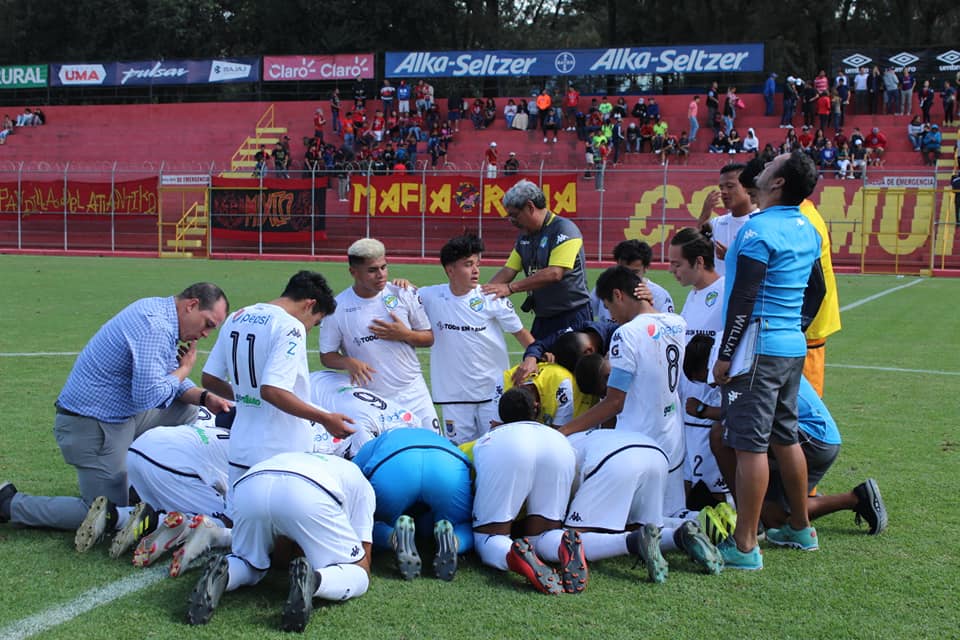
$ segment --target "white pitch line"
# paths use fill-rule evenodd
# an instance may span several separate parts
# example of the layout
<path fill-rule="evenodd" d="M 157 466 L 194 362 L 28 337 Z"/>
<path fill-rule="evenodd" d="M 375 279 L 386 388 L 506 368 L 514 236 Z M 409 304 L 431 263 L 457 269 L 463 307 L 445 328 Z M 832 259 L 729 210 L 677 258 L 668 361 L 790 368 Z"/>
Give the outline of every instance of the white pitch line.
<path fill-rule="evenodd" d="M 60 625 L 96 608 L 118 599 L 142 590 L 167 578 L 169 570 L 168 566 L 157 565 L 102 587 L 98 587 L 87 591 L 70 602 L 52 607 L 39 613 L 11 624 L 0 629 L 0 640 L 18 640 L 28 638 Z"/>
<path fill-rule="evenodd" d="M 841 313 L 850 310 L 851 310 L 879 298 L 895 292 L 915 285 L 923 282 L 923 279 L 919 278 L 913 281 L 880 292 L 848 304 L 840 308 Z"/>
<path fill-rule="evenodd" d="M 891 367 L 843 364 L 838 364 L 826 363 L 826 367 L 851 369 L 870 370 L 886 372 L 905 373 L 910 373 L 929 374 L 941 376 L 960 376 L 960 372 L 952 371 L 945 371 Z"/>

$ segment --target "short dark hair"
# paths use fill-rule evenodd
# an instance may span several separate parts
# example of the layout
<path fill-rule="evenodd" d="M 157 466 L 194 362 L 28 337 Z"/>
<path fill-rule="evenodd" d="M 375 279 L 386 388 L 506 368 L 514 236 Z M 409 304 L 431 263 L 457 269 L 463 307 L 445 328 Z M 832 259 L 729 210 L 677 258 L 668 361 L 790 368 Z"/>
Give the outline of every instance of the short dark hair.
<path fill-rule="evenodd" d="M 576 331 L 570 331 L 557 338 L 551 350 L 554 355 L 556 364 L 561 366 L 571 373 L 575 371 L 576 366 L 578 362 L 583 355 L 583 344 L 589 339 L 584 333 Z"/>
<path fill-rule="evenodd" d="M 812 158 L 802 151 L 793 151 L 785 163 L 781 165 L 779 172 L 776 176 L 784 179 L 784 184 L 781 190 L 781 204 L 797 206 L 814 191 L 818 177 L 818 170 Z"/>
<path fill-rule="evenodd" d="M 596 293 L 599 299 L 608 301 L 613 299 L 613 291 L 618 289 L 633 298 L 633 291 L 641 281 L 639 277 L 631 270 L 621 265 L 617 265 L 606 270 L 598 277 L 596 285 Z"/>
<path fill-rule="evenodd" d="M 684 374 L 689 380 L 693 380 L 697 378 L 697 373 L 708 367 L 709 359 L 715 340 L 713 337 L 705 334 L 695 334 L 688 343 L 685 350 L 683 361 L 683 368 Z"/>
<path fill-rule="evenodd" d="M 210 310 L 221 298 L 225 302 L 227 315 L 230 308 L 229 301 L 221 288 L 213 283 L 203 282 L 192 284 L 183 290 L 177 297 L 179 299 L 199 299 L 199 310 Z"/>
<path fill-rule="evenodd" d="M 302 270 L 291 277 L 287 284 L 281 296 L 296 301 L 311 299 L 317 300 L 313 308 L 314 313 L 322 313 L 328 316 L 334 313 L 337 305 L 333 294 L 324 276 L 317 272 Z"/>
<path fill-rule="evenodd" d="M 733 163 L 729 163 L 721 168 L 719 172 L 721 176 L 722 175 L 727 173 L 738 172 L 742 172 L 747 165 L 745 163 L 735 162 Z"/>
<path fill-rule="evenodd" d="M 748 161 L 738 178 L 741 185 L 747 189 L 752 189 L 756 188 L 755 179 L 762 171 L 765 165 L 764 161 L 760 157 L 756 157 Z"/>
<path fill-rule="evenodd" d="M 481 238 L 474 234 L 464 234 L 450 239 L 442 248 L 440 252 L 440 261 L 442 266 L 446 266 L 464 258 L 474 255 L 481 254 L 484 250 L 484 244 Z"/>
<path fill-rule="evenodd" d="M 501 421 L 505 423 L 534 420 L 537 414 L 537 410 L 535 400 L 532 393 L 527 389 L 522 386 L 518 387 L 514 387 L 504 392 L 499 401 L 498 405 L 498 409 Z"/>
<path fill-rule="evenodd" d="M 652 261 L 652 250 L 648 243 L 635 239 L 625 240 L 617 244 L 613 251 L 613 256 L 615 261 L 628 263 L 640 260 L 646 269 Z"/>
<path fill-rule="evenodd" d="M 679 230 L 670 241 L 670 246 L 679 246 L 684 259 L 693 267 L 698 257 L 703 258 L 704 266 L 709 272 L 715 269 L 715 249 L 712 237 L 712 226 L 706 222 L 700 229 L 689 227 Z"/>
<path fill-rule="evenodd" d="M 605 359 L 603 355 L 596 353 L 583 356 L 578 362 L 574 372 L 576 382 L 581 392 L 586 394 L 595 395 L 599 395 L 600 386 L 600 373 Z"/>

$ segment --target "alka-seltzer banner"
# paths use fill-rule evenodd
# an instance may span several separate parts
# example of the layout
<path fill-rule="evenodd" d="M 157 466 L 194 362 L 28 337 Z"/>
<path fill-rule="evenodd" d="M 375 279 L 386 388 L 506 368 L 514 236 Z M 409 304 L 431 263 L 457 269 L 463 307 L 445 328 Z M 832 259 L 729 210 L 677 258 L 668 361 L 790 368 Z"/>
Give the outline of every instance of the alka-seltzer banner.
<path fill-rule="evenodd" d="M 689 45 L 662 47 L 633 47 L 602 49 L 577 49 L 510 51 L 504 50 L 492 51 L 386 52 L 385 77 L 451 77 L 591 75 L 669 73 L 708 73 L 762 71 L 764 67 L 764 44 L 732 44 L 728 45 Z"/>
<path fill-rule="evenodd" d="M 213 177 L 211 201 L 211 218 L 214 231 L 223 230 L 236 239 L 255 238 L 261 233 L 270 234 L 309 233 L 311 229 L 318 231 L 324 229 L 326 178 L 308 179 L 265 179 L 262 184 L 259 179 L 247 178 L 236 179 Z M 291 236 L 282 236 L 284 241 L 292 240 Z M 265 240 L 269 240 L 270 236 L 264 235 Z"/>
<path fill-rule="evenodd" d="M 153 178 L 116 182 L 111 190 L 111 183 L 97 183 L 68 180 L 65 188 L 63 180 L 41 181 L 22 180 L 18 197 L 18 186 L 16 182 L 0 182 L 0 213 L 62 213 L 65 209 L 73 214 L 157 214 L 158 208 L 157 179 Z"/>
<path fill-rule="evenodd" d="M 421 216 L 421 203 L 428 217 L 475 217 L 482 215 L 507 216 L 502 204 L 503 194 L 524 176 L 520 175 L 484 180 L 482 184 L 476 175 L 453 175 L 427 176 L 423 183 L 420 176 L 371 176 L 368 190 L 366 177 L 353 174 L 350 186 L 349 209 L 351 214 L 381 216 Z M 540 183 L 547 198 L 548 208 L 559 215 L 577 217 L 577 174 L 551 174 L 543 177 Z"/>
<path fill-rule="evenodd" d="M 51 86 L 132 86 L 237 83 L 256 83 L 260 76 L 260 58 L 224 58 L 213 60 L 174 60 L 103 63 L 71 63 L 50 65 Z"/>
<path fill-rule="evenodd" d="M 936 78 L 952 80 L 960 69 L 960 45 L 954 48 L 949 47 L 917 49 L 871 48 L 849 49 L 833 49 L 831 56 L 832 70 L 842 69 L 844 74 L 855 75 L 862 66 L 870 70 L 877 65 L 882 71 L 888 67 L 894 67 L 897 72 L 907 69 L 921 80 Z"/>
<path fill-rule="evenodd" d="M 48 82 L 48 70 L 47 65 L 17 65 L 15 66 L 4 66 L 0 67 L 0 89 L 42 88 L 47 86 Z"/>
<path fill-rule="evenodd" d="M 320 55 L 279 56 L 264 56 L 263 61 L 263 81 L 294 81 L 371 79 L 375 76 L 374 54 L 369 53 L 354 54 Z"/>

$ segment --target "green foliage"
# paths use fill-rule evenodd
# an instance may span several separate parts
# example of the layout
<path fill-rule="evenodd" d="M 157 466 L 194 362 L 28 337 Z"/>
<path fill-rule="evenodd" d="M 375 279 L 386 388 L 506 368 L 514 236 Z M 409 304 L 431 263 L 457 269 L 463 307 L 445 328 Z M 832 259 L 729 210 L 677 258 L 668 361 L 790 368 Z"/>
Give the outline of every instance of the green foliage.
<path fill-rule="evenodd" d="M 319 606 L 308 630 L 312 637 L 373 638 L 524 638 L 528 637 L 667 638 L 712 638 L 721 630 L 748 638 L 856 638 L 955 637 L 957 576 L 955 533 L 960 525 L 954 488 L 960 453 L 956 425 L 960 407 L 955 391 L 960 367 L 954 337 L 960 333 L 960 315 L 944 309 L 942 301 L 960 298 L 960 280 L 929 279 L 843 313 L 844 330 L 829 339 L 826 401 L 844 434 L 843 452 L 819 489 L 828 493 L 847 491 L 867 477 L 877 478 L 891 515 L 890 530 L 873 539 L 854 526 L 852 513 L 838 513 L 817 521 L 823 550 L 810 554 L 765 548 L 765 569 L 758 574 L 701 575 L 679 554 L 667 554 L 672 570 L 665 586 L 648 585 L 628 557 L 593 564 L 588 590 L 581 596 L 541 597 L 516 577 L 484 568 L 471 556 L 451 584 L 426 577 L 407 583 L 397 577 L 388 554 L 376 554 L 370 592 L 354 602 Z M 75 474 L 63 461 L 52 436 L 53 402 L 79 350 L 104 321 L 136 297 L 173 294 L 192 281 L 212 280 L 224 287 L 236 307 L 277 296 L 289 275 L 303 267 L 324 271 L 337 291 L 349 284 L 346 264 L 60 258 L 0 255 L 5 301 L 0 348 L 1 414 L 0 480 L 13 479 L 20 489 L 40 494 L 76 495 Z M 279 612 L 286 594 L 286 574 L 280 567 L 259 586 L 226 594 L 209 627 L 189 630 L 183 622 L 186 598 L 199 573 L 195 570 L 176 580 L 167 579 L 44 632 L 42 638 L 130 636 L 149 638 L 279 638 Z M 103 547 L 81 556 L 72 550 L 72 533 L 16 529 L 0 524 L 0 636 L 24 617 L 60 609 L 86 592 L 141 573 L 126 562 L 111 561 Z M 841 304 L 847 304 L 911 281 L 890 276 L 840 276 Z M 444 280 L 440 266 L 391 265 L 391 275 L 426 284 Z M 686 294 L 666 272 L 653 272 L 651 278 L 669 288 L 679 304 Z M 431 542 L 419 545 L 429 567 Z M 47 353 L 28 357 L 10 357 L 10 353 Z"/>

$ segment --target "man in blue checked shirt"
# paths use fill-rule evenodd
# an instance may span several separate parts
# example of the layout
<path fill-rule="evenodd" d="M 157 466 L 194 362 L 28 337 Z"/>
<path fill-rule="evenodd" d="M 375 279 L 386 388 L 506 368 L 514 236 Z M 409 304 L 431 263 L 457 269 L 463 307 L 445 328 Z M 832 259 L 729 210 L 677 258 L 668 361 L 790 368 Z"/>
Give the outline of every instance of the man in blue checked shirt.
<path fill-rule="evenodd" d="M 82 350 L 56 402 L 54 434 L 66 462 L 76 467 L 81 497 L 45 497 L 20 494 L 10 482 L 0 483 L 0 522 L 10 522 L 23 526 L 74 530 L 84 521 L 92 502 L 100 496 L 119 508 L 108 525 L 118 529 L 129 515 L 126 451 L 135 437 L 156 426 L 187 424 L 195 420 L 199 405 L 217 414 L 231 407 L 227 400 L 196 386 L 188 377 L 197 359 L 196 341 L 207 336 L 223 322 L 229 310 L 228 299 L 217 285 L 198 282 L 176 296 L 146 298 L 135 301 L 104 324 Z"/>

